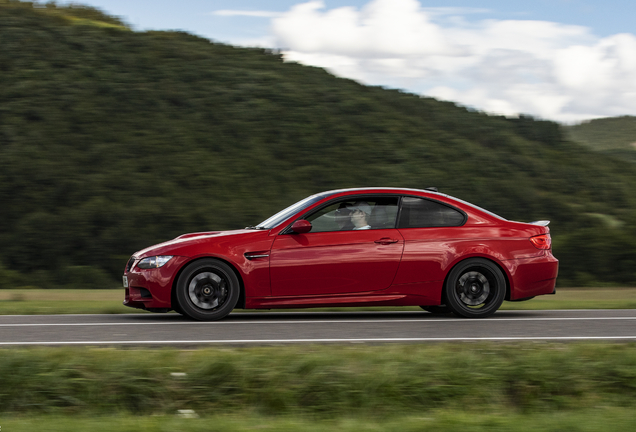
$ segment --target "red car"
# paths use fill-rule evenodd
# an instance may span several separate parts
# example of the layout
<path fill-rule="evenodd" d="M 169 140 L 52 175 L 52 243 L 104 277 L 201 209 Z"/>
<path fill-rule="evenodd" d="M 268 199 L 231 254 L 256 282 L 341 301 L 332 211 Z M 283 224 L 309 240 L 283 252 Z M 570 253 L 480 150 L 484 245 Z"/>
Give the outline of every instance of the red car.
<path fill-rule="evenodd" d="M 128 260 L 123 278 L 125 290 L 124 305 L 156 312 L 176 311 L 197 320 L 219 320 L 236 308 L 257 309 L 340 306 L 398 306 L 417 305 L 431 312 L 452 312 L 461 317 L 481 318 L 493 314 L 505 300 L 514 301 L 526 300 L 538 295 L 554 293 L 559 261 L 552 255 L 548 221 L 525 223 L 509 221 L 471 204 L 438 192 L 433 188 L 422 190 L 390 188 L 365 188 L 330 191 L 316 194 L 296 203 L 257 225 L 238 230 L 187 234 L 137 252 Z"/>

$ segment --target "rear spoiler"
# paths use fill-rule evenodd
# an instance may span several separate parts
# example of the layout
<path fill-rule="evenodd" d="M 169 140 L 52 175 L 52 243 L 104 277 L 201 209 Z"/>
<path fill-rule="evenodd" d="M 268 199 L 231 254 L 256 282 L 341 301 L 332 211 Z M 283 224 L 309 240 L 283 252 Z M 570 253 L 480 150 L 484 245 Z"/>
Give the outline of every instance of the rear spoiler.
<path fill-rule="evenodd" d="M 540 221 L 536 221 L 530 222 L 530 224 L 542 226 L 548 226 L 550 222 L 549 220 L 538 220 Z"/>

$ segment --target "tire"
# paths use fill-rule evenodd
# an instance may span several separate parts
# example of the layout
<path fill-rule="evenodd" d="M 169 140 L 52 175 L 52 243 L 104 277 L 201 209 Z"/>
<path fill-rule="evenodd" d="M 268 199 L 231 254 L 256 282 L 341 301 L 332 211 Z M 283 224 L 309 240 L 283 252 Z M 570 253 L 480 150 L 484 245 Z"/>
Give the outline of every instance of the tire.
<path fill-rule="evenodd" d="M 422 309 L 430 313 L 435 314 L 448 314 L 452 313 L 451 309 L 448 306 L 444 305 L 440 305 L 436 306 L 420 306 Z"/>
<path fill-rule="evenodd" d="M 172 310 L 173 310 L 178 314 L 183 315 L 181 316 L 186 315 L 180 307 L 177 301 L 175 299 L 173 306 L 172 305 Z"/>
<path fill-rule="evenodd" d="M 495 313 L 501 305 L 505 297 L 506 291 L 506 280 L 502 272 L 496 264 L 489 260 L 478 258 L 472 258 L 459 263 L 451 270 L 446 282 L 445 293 L 446 304 L 456 315 L 467 318 L 482 318 L 487 317 Z"/>
<path fill-rule="evenodd" d="M 234 308 L 237 303 L 240 292 L 240 283 L 232 268 L 225 263 L 215 259 L 204 259 L 194 262 L 185 267 L 178 279 L 176 286 L 176 295 L 180 312 L 195 320 L 204 321 L 210 321 L 219 320 L 227 316 Z"/>

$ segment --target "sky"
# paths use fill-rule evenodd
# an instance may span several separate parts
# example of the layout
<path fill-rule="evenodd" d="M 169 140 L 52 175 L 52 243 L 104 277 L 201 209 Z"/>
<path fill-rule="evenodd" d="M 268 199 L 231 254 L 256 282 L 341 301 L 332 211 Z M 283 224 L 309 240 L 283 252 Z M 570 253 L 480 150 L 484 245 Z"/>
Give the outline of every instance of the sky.
<path fill-rule="evenodd" d="M 81 4 L 90 5 L 121 18 L 136 30 L 183 30 L 215 41 L 240 46 L 257 46 L 281 50 L 286 60 L 325 68 L 335 75 L 353 79 L 364 84 L 393 88 L 450 101 L 485 112 L 512 116 L 523 114 L 570 124 L 594 118 L 636 114 L 636 2 L 632 0 L 482 0 L 478 1 L 458 0 L 173 0 L 80 0 Z"/>

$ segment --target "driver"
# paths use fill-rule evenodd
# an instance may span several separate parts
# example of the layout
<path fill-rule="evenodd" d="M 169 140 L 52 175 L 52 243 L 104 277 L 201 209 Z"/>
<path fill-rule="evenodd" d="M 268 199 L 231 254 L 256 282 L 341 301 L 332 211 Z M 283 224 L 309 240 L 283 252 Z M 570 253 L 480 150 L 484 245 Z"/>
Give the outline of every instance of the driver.
<path fill-rule="evenodd" d="M 361 230 L 372 229 L 368 222 L 370 218 L 372 210 L 371 206 L 367 203 L 363 201 L 359 201 L 354 204 L 347 207 L 351 212 L 351 221 L 354 226 L 353 230 Z"/>
<path fill-rule="evenodd" d="M 351 221 L 351 210 L 348 209 L 346 204 L 342 203 L 335 212 L 335 219 L 336 223 L 341 231 L 351 230 L 355 228 Z"/>

